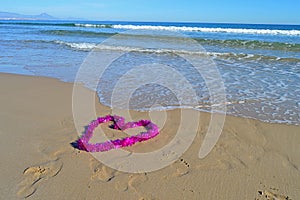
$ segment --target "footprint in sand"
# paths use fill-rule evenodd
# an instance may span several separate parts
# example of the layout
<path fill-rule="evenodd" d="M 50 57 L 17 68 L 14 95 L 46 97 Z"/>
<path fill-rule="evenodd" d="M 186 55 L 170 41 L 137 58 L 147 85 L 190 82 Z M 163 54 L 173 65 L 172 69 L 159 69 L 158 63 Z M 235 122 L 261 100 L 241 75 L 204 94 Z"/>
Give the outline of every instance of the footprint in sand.
<path fill-rule="evenodd" d="M 173 164 L 172 167 L 173 167 L 177 170 L 176 171 L 173 175 L 173 176 L 180 177 L 185 175 L 189 173 L 190 171 L 190 164 L 182 158 L 180 159 Z"/>
<path fill-rule="evenodd" d="M 132 175 L 126 174 L 121 174 L 123 173 L 119 174 L 118 173 L 118 177 L 115 183 L 115 189 L 118 191 L 123 192 L 129 190 L 127 189 L 131 189 L 138 193 L 139 193 L 138 191 L 140 186 L 147 181 L 148 181 L 148 178 L 147 173 L 141 174 L 134 174 L 136 175 L 130 174 Z"/>
<path fill-rule="evenodd" d="M 131 175 L 129 176 L 128 187 L 134 191 L 138 196 L 140 196 L 139 200 L 152 200 L 154 199 L 151 194 L 146 194 L 143 192 L 142 191 L 141 187 L 144 186 L 142 185 L 148 181 L 148 178 L 147 173 L 143 173 L 145 174 L 139 174 Z"/>
<path fill-rule="evenodd" d="M 155 197 L 154 199 L 151 195 L 150 197 L 141 197 L 137 200 L 155 200 Z"/>
<path fill-rule="evenodd" d="M 278 194 L 275 193 L 267 190 L 263 191 L 258 191 L 258 192 L 260 196 L 261 197 L 266 200 L 292 200 L 289 197 L 284 195 Z M 259 200 L 261 199 L 256 199 Z"/>
<path fill-rule="evenodd" d="M 91 180 L 99 180 L 103 182 L 108 182 L 112 180 L 115 176 L 116 170 L 110 169 L 112 168 L 107 167 L 99 162 L 93 159 L 91 161 L 90 167 L 92 171 Z"/>
<path fill-rule="evenodd" d="M 22 182 L 19 185 L 19 189 L 18 193 L 17 193 L 19 197 L 26 198 L 34 194 L 38 187 L 38 183 L 39 183 L 44 180 L 48 180 L 49 178 L 54 177 L 61 171 L 63 164 L 58 160 L 54 160 L 56 161 L 52 161 L 36 166 L 29 167 L 24 170 L 23 174 L 24 178 Z"/>
<path fill-rule="evenodd" d="M 148 180 L 148 177 L 146 173 L 144 174 L 131 175 L 129 180 L 128 182 L 128 186 L 136 191 L 137 191 L 139 186 L 140 186 Z"/>
<path fill-rule="evenodd" d="M 66 118 L 64 119 L 59 122 L 61 127 L 63 127 L 65 130 L 66 127 L 70 127 L 74 125 L 74 121 L 73 118 Z"/>
<path fill-rule="evenodd" d="M 117 181 L 115 184 L 115 189 L 120 192 L 124 192 L 128 190 L 128 182 L 126 181 Z"/>
<path fill-rule="evenodd" d="M 119 172 L 116 170 L 110 168 L 102 164 L 98 161 L 93 158 L 90 161 L 90 168 L 92 172 L 91 179 L 92 181 L 96 181 L 100 180 L 102 182 L 107 183 L 113 181 L 114 187 L 117 191 L 122 192 L 123 192 L 127 191 L 131 189 L 135 191 L 135 192 L 139 194 L 139 187 L 148 180 L 147 174 L 136 174 L 132 175 L 125 173 Z"/>
<path fill-rule="evenodd" d="M 271 190 L 262 190 L 258 191 L 258 196 L 260 197 L 256 198 L 254 199 L 256 200 L 290 200 L 292 199 L 287 196 L 280 194 L 278 194 L 278 189 L 272 188 L 269 189 Z"/>

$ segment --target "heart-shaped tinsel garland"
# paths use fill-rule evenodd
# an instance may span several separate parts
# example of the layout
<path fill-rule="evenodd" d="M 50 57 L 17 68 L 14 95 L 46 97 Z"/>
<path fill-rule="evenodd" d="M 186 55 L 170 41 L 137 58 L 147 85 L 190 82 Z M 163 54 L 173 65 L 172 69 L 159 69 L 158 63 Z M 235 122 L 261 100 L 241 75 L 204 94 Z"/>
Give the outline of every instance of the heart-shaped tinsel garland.
<path fill-rule="evenodd" d="M 90 123 L 86 131 L 77 141 L 78 149 L 83 150 L 89 152 L 102 152 L 107 151 L 112 149 L 116 149 L 133 145 L 137 142 L 140 142 L 148 140 L 158 135 L 159 134 L 159 130 L 156 124 L 153 123 L 149 120 L 141 120 L 137 122 L 131 122 L 125 123 L 124 117 L 107 115 L 107 116 L 98 118 Z M 147 132 L 142 132 L 136 135 L 128 137 L 121 139 L 113 140 L 101 143 L 91 144 L 89 142 L 93 135 L 94 130 L 99 125 L 103 123 L 109 122 L 110 121 L 114 122 L 113 123 L 112 129 L 125 130 L 131 128 L 141 127 L 142 126 L 146 128 Z"/>

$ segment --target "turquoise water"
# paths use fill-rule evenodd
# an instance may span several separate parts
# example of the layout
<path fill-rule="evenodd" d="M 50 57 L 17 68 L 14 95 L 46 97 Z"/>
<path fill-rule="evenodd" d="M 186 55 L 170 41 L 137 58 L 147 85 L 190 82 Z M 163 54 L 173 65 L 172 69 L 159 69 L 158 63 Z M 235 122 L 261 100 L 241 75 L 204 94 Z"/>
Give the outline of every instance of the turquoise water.
<path fill-rule="evenodd" d="M 194 52 L 189 46 L 177 48 L 175 52 L 170 52 L 166 45 L 170 45 L 182 43 L 186 37 L 202 45 L 209 57 L 213 60 L 219 71 L 224 82 L 226 93 L 227 114 L 258 119 L 263 121 L 293 124 L 300 124 L 300 25 L 262 25 L 238 24 L 171 23 L 129 22 L 53 21 L 0 21 L 0 72 L 4 72 L 29 75 L 53 77 L 68 82 L 73 82 L 77 72 L 84 60 L 94 48 L 98 48 L 98 51 L 130 51 L 125 57 L 113 63 L 101 78 L 97 91 L 103 104 L 110 105 L 111 95 L 118 79 L 125 73 L 134 66 L 138 66 L 144 63 L 162 63 L 172 66 L 186 76 L 196 89 L 198 97 L 198 105 L 190 105 L 195 109 L 210 111 L 211 107 L 210 97 L 204 80 L 194 75 L 187 64 L 174 55 L 174 53 L 182 53 L 198 56 L 199 52 Z M 180 107 L 178 101 L 172 92 L 158 85 L 152 84 L 139 89 L 133 94 L 130 104 L 132 109 L 143 110 L 150 109 L 154 104 L 159 105 L 156 109 L 167 109 Z M 121 35 L 123 39 L 122 46 L 98 45 L 117 35 Z M 160 43 L 168 40 L 158 49 L 153 48 L 155 42 Z"/>

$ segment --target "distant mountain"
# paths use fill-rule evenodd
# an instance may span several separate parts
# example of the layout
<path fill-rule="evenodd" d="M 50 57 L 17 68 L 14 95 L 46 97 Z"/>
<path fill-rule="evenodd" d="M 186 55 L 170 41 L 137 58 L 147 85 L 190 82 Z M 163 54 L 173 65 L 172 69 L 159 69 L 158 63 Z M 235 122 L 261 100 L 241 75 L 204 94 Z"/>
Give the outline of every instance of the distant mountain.
<path fill-rule="evenodd" d="M 50 15 L 46 13 L 42 13 L 40 14 L 33 17 L 35 17 L 41 19 L 57 19 L 57 18 Z"/>
<path fill-rule="evenodd" d="M 0 19 L 5 20 L 13 19 L 18 20 L 53 20 L 58 19 L 46 13 L 42 13 L 38 15 L 25 15 L 16 13 L 4 12 L 0 12 Z"/>

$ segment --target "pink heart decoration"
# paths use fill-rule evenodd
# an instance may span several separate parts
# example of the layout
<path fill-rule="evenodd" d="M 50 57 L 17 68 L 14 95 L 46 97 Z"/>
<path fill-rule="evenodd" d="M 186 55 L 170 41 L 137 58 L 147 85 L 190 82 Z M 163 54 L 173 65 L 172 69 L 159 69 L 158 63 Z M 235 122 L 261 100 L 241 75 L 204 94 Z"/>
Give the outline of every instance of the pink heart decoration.
<path fill-rule="evenodd" d="M 153 123 L 149 120 L 141 120 L 137 122 L 131 122 L 125 123 L 124 117 L 107 115 L 107 116 L 98 118 L 90 123 L 86 131 L 77 141 L 78 149 L 83 150 L 89 152 L 102 152 L 107 151 L 112 149 L 116 149 L 124 147 L 131 146 L 137 142 L 140 142 L 148 140 L 158 135 L 159 134 L 159 130 L 156 124 Z M 103 123 L 109 122 L 110 121 L 114 122 L 113 129 L 120 130 L 125 130 L 131 128 L 141 127 L 142 126 L 146 128 L 147 132 L 142 132 L 134 136 L 126 137 L 126 138 L 109 141 L 101 143 L 91 144 L 89 142 L 93 135 L 94 130 L 99 125 Z"/>

